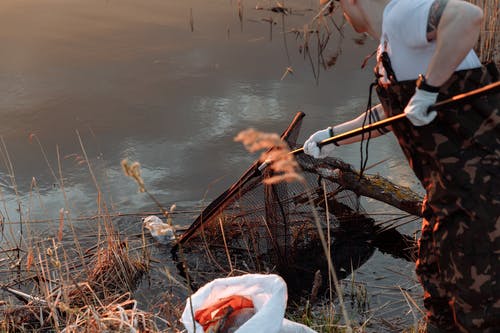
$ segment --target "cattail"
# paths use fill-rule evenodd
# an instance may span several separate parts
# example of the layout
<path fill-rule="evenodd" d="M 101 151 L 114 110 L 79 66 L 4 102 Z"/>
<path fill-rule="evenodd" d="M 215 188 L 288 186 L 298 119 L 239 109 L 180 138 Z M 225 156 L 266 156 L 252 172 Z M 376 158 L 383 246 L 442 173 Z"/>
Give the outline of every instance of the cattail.
<path fill-rule="evenodd" d="M 140 164 L 139 162 L 135 162 L 130 165 L 129 164 L 128 160 L 125 159 L 121 161 L 121 163 L 122 169 L 125 175 L 134 179 L 137 183 L 139 187 L 139 192 L 145 192 L 145 185 L 143 180 L 141 176 L 140 168 Z"/>

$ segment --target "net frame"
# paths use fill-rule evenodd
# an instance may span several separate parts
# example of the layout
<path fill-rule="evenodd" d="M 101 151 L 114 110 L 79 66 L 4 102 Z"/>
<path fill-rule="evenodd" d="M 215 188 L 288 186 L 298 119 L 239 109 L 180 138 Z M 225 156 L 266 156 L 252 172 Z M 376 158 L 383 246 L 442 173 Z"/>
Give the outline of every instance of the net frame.
<path fill-rule="evenodd" d="M 289 183 L 265 184 L 263 180 L 274 175 L 270 167 L 260 172 L 261 161 L 256 160 L 239 180 L 207 206 L 188 229 L 181 235 L 172 251 L 175 260 L 178 248 L 182 246 L 184 261 L 178 268 L 187 266 L 193 287 L 207 282 L 219 277 L 246 272 L 276 272 L 285 278 L 290 285 L 294 285 L 293 278 L 299 283 L 314 279 L 314 274 L 317 269 L 324 269 L 326 274 L 327 260 L 320 244 L 319 232 L 311 209 L 317 210 L 322 230 L 330 241 L 334 236 L 334 227 L 342 224 L 363 225 L 360 229 L 373 224 L 373 219 L 367 217 L 359 202 L 359 195 L 330 180 L 324 179 L 313 171 L 303 171 L 306 187 L 301 183 Z M 358 251 L 335 251 L 334 256 L 335 265 L 345 270 L 357 267 L 367 260 L 374 251 L 370 246 L 358 247 Z M 296 148 L 301 124 L 304 114 L 299 112 L 281 136 L 291 149 Z M 298 165 L 306 165 L 319 162 L 306 154 L 295 155 Z M 329 164 L 333 170 L 340 165 L 345 169 L 352 168 L 338 159 L 328 158 L 320 162 Z M 183 274 L 187 274 L 186 269 L 181 269 Z"/>

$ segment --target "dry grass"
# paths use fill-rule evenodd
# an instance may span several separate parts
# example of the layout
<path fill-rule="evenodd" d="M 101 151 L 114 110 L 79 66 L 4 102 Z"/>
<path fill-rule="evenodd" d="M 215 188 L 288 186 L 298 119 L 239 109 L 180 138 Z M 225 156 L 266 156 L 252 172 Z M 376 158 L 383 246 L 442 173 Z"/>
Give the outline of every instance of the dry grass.
<path fill-rule="evenodd" d="M 493 61 L 500 66 L 500 36 L 499 38 L 500 30 L 500 0 L 467 0 L 471 3 L 474 4 L 483 9 L 484 15 L 483 23 L 482 23 L 479 42 L 476 47 L 476 50 L 482 62 Z"/>
<path fill-rule="evenodd" d="M 151 315 L 144 313 L 137 309 L 136 302 L 130 298 L 130 293 L 135 290 L 137 284 L 148 269 L 148 262 L 140 254 L 142 250 L 131 250 L 127 241 L 121 239 L 114 231 L 109 221 L 104 221 L 104 227 L 101 234 L 96 235 L 97 243 L 82 254 L 75 254 L 75 243 L 67 240 L 46 239 L 37 241 L 26 239 L 25 243 L 32 244 L 25 249 L 19 249 L 26 254 L 21 257 L 18 274 L 14 280 L 7 284 L 3 280 L 2 288 L 23 302 L 10 302 L 2 308 L 0 326 L 4 330 L 10 332 L 19 332 L 27 330 L 38 331 L 52 330 L 69 332 L 84 331 L 93 331 L 98 328 L 127 327 L 134 325 L 143 330 L 152 328 Z"/>
<path fill-rule="evenodd" d="M 139 310 L 131 295 L 144 275 L 149 269 L 149 255 L 144 242 L 139 237 L 133 242 L 121 236 L 114 227 L 82 142 L 78 134 L 84 158 L 97 190 L 97 215 L 86 220 L 90 224 L 84 233 L 75 229 L 74 222 L 78 221 L 79 229 L 84 221 L 72 218 L 67 210 L 61 209 L 56 229 L 53 220 L 42 221 L 30 220 L 30 211 L 24 216 L 19 204 L 20 221 L 2 221 L 0 261 L 0 291 L 3 300 L 0 306 L 0 332 L 72 332 L 137 331 L 146 332 L 157 331 L 155 315 Z M 67 200 L 64 185 L 58 149 L 59 179 L 47 158 L 45 160 L 53 177 Z M 7 148 L 3 144 L 1 155 L 8 166 L 12 185 L 16 187 L 14 170 L 9 158 Z M 41 232 L 36 225 L 42 223 L 50 228 L 48 232 Z M 47 155 L 36 135 L 31 137 L 37 140 L 44 157 Z M 32 191 L 39 192 L 35 180 L 32 184 Z"/>

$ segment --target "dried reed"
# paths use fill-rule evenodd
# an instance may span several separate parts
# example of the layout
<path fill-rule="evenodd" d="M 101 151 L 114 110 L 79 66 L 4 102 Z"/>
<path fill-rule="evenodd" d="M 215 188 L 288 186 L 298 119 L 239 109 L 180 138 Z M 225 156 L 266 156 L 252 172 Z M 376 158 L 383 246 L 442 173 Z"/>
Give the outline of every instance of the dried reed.
<path fill-rule="evenodd" d="M 11 302 L 0 311 L 0 330 L 9 332 L 34 331 L 78 332 L 105 331 L 106 329 L 132 327 L 145 332 L 155 329 L 150 315 L 138 310 L 135 301 L 130 298 L 130 294 L 136 287 L 142 276 L 148 269 L 148 264 L 136 251 L 129 248 L 129 243 L 120 239 L 110 222 L 105 219 L 103 227 L 97 237 L 98 243 L 89 249 L 85 258 L 72 254 L 74 243 L 67 240 L 62 242 L 53 238 L 39 241 L 31 240 L 29 247 L 23 251 L 27 254 L 23 259 L 26 263 L 25 268 L 10 285 L 28 290 L 25 293 L 2 284 L 3 289 L 13 294 L 25 304 L 20 305 Z M 81 262 L 81 257 L 86 262 Z M 103 241 L 99 242 L 102 236 Z"/>
<path fill-rule="evenodd" d="M 479 40 L 475 48 L 482 62 L 492 61 L 499 65 L 500 65 L 500 40 L 499 36 L 500 30 L 500 0 L 467 0 L 471 3 L 476 5 L 482 9 L 484 14 L 484 18 L 482 23 Z"/>

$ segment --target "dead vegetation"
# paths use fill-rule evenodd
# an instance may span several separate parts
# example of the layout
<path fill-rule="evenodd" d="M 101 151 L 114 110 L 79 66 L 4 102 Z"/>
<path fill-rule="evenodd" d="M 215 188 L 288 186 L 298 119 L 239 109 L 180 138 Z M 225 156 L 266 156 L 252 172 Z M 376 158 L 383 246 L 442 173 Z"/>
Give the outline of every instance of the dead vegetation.
<path fill-rule="evenodd" d="M 23 239 L 20 246 L 5 253 L 2 266 L 10 270 L 2 270 L 2 289 L 4 295 L 11 295 L 1 309 L 1 329 L 8 332 L 43 331 L 85 332 L 135 326 L 143 331 L 151 330 L 155 327 L 150 315 L 139 310 L 135 301 L 131 298 L 131 294 L 148 269 L 149 264 L 142 248 L 132 249 L 129 241 L 122 239 L 114 230 L 110 221 L 104 220 L 102 230 L 96 237 L 97 243 L 85 250 L 79 249 L 80 242 L 77 238 L 57 240 L 53 238 L 38 240 L 34 238 Z M 9 261 L 9 257 L 19 258 L 15 263 L 15 268 Z"/>
<path fill-rule="evenodd" d="M 467 0 L 471 3 L 474 4 L 483 9 L 484 17 L 481 28 L 480 37 L 476 47 L 476 51 L 483 62 L 493 61 L 500 67 L 500 39 L 499 35 L 500 29 L 500 0 Z"/>

